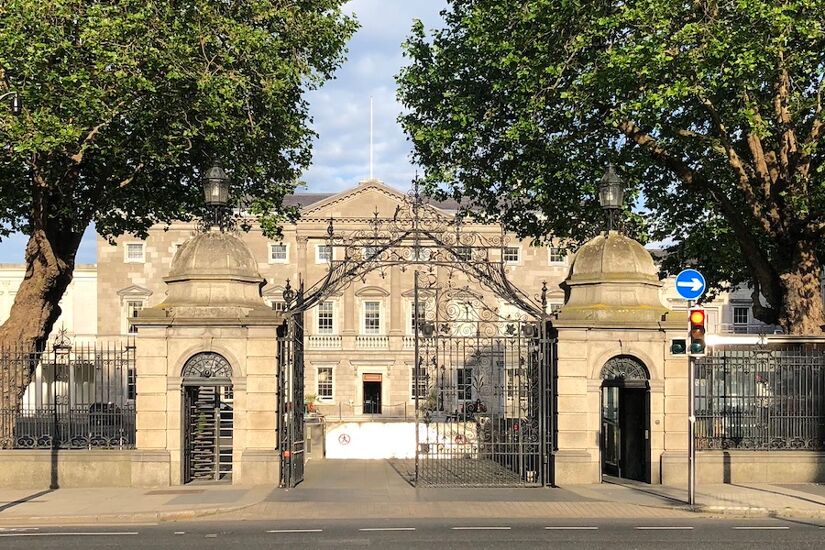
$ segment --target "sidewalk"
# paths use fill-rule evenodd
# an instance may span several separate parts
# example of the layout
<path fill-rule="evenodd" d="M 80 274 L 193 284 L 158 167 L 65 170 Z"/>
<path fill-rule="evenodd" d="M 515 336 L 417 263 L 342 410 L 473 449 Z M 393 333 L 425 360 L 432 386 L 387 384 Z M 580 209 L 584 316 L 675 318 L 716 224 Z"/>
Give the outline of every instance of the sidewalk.
<path fill-rule="evenodd" d="M 825 484 L 806 483 L 802 484 L 699 484 L 696 490 L 696 505 L 692 511 L 715 515 L 797 517 L 804 518 L 825 518 Z M 606 478 L 607 482 L 599 485 L 577 486 L 568 488 L 578 494 L 590 498 L 645 506 L 666 507 L 674 509 L 687 509 L 687 489 L 645 484 L 632 481 Z"/>
<path fill-rule="evenodd" d="M 107 523 L 149 523 L 190 519 L 241 510 L 264 500 L 273 491 L 272 486 L 240 487 L 228 485 L 198 485 L 152 489 L 130 488 L 111 488 L 36 490 L 0 489 L 0 525 L 48 524 L 55 525 Z"/>
<path fill-rule="evenodd" d="M 387 461 L 320 461 L 307 463 L 306 480 L 297 489 L 285 490 L 269 486 L 195 485 L 157 489 L 117 488 L 95 489 L 62 489 L 51 491 L 0 490 L 0 526 L 141 523 L 187 520 L 220 515 L 221 520 L 270 520 L 456 518 L 490 519 L 501 518 L 691 518 L 697 512 L 707 515 L 796 517 L 825 519 L 825 484 L 773 485 L 700 485 L 697 489 L 697 506 L 691 510 L 686 504 L 686 490 L 608 478 L 607 483 L 548 489 L 413 488 Z"/>

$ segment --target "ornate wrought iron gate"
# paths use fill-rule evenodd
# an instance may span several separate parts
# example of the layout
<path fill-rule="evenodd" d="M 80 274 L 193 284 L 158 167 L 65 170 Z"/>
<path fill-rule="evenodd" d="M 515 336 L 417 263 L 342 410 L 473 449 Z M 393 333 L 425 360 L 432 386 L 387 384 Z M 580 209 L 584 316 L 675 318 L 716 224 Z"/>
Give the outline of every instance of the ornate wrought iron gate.
<path fill-rule="evenodd" d="M 508 315 L 487 306 L 480 295 L 465 287 L 457 289 L 439 285 L 433 277 L 424 277 L 425 283 L 420 285 L 417 273 L 415 295 L 417 316 L 415 356 L 416 442 L 415 484 L 421 486 L 535 486 L 552 484 L 552 377 L 553 344 L 541 319 L 534 319 L 515 309 Z"/>
<path fill-rule="evenodd" d="M 415 482 L 420 485 L 486 486 L 505 485 L 553 485 L 555 341 L 550 337 L 545 285 L 540 296 L 529 296 L 509 281 L 505 252 L 508 242 L 504 232 L 485 234 L 464 231 L 461 216 L 449 216 L 426 204 L 416 188 L 395 210 L 391 218 L 381 218 L 377 209 L 362 229 L 339 235 L 330 219 L 326 238 L 319 239 L 328 252 L 329 272 L 304 292 L 303 283 L 296 293 L 287 282 L 284 292 L 287 319 L 278 336 L 279 448 L 281 455 L 281 487 L 293 487 L 303 480 L 304 452 L 304 312 L 371 272 L 385 273 L 392 267 L 415 269 L 415 354 L 413 382 L 416 403 Z M 483 304 L 482 294 L 454 285 L 457 280 L 470 282 L 512 309 L 507 316 Z"/>
<path fill-rule="evenodd" d="M 295 306 L 295 310 L 279 330 L 278 339 L 278 437 L 281 462 L 279 486 L 291 489 L 304 480 L 305 446 L 304 403 L 304 317 L 303 310 L 299 306 L 303 292 L 301 287 L 297 293 L 288 285 L 283 294 L 288 307 Z"/>

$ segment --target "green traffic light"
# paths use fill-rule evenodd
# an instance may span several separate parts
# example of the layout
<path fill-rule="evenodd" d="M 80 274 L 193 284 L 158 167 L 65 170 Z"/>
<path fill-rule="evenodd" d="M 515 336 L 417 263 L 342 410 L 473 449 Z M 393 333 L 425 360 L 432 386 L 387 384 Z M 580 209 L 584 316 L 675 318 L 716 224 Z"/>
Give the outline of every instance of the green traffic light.
<path fill-rule="evenodd" d="M 691 353 L 696 354 L 703 353 L 705 350 L 705 345 L 704 341 L 699 340 L 695 340 L 691 342 L 690 349 Z"/>

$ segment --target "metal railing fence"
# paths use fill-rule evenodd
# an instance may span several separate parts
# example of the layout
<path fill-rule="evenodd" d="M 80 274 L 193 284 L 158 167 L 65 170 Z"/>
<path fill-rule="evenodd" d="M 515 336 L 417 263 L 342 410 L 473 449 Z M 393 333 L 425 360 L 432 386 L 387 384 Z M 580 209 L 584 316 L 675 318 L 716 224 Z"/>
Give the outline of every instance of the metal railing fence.
<path fill-rule="evenodd" d="M 132 343 L 72 345 L 65 334 L 60 334 L 52 345 L 41 351 L 29 351 L 22 347 L 0 349 L 0 374 L 20 380 L 23 369 L 32 369 L 32 376 L 20 403 L 0 407 L 0 419 L 6 428 L 0 448 L 33 449 L 39 448 L 80 449 L 102 448 L 109 449 L 133 448 L 135 444 L 135 400 L 136 394 L 135 349 Z"/>
<path fill-rule="evenodd" d="M 806 450 L 825 450 L 825 343 L 800 341 L 795 343 L 752 345 L 727 345 L 712 348 L 707 356 L 697 361 L 695 394 L 697 449 Z"/>

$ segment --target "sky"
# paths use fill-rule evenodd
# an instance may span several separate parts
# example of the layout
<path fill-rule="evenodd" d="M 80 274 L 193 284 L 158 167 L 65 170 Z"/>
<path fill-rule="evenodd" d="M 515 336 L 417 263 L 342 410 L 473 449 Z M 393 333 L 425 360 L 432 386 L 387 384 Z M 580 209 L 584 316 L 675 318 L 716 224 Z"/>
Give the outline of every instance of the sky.
<path fill-rule="evenodd" d="M 395 76 L 405 61 L 402 55 L 401 44 L 409 33 L 414 19 L 421 19 L 427 28 L 441 26 L 440 11 L 446 7 L 446 0 L 353 0 L 345 6 L 345 11 L 355 14 L 361 26 L 350 42 L 347 60 L 337 73 L 335 79 L 307 95 L 314 128 L 318 135 L 313 150 L 313 163 L 303 178 L 309 192 L 337 192 L 356 185 L 358 181 L 369 176 L 370 97 L 373 97 L 373 168 L 375 177 L 403 190 L 409 189 L 416 169 L 410 162 L 410 144 L 397 121 L 402 109 L 396 97 Z M 5 238 L 0 243 L 0 263 L 22 263 L 26 237 L 18 234 Z M 88 229 L 77 255 L 77 264 L 96 263 L 96 247 L 93 229 Z"/>

